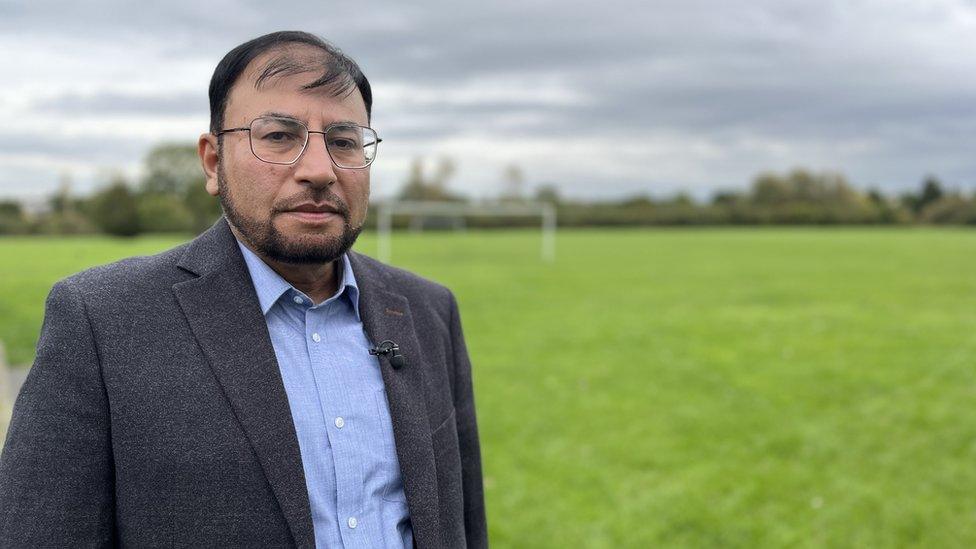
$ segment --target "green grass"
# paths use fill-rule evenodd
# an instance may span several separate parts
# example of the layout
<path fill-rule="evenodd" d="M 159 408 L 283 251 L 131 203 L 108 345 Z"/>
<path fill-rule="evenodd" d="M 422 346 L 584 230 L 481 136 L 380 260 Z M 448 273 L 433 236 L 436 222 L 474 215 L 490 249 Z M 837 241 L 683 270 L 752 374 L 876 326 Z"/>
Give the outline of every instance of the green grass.
<path fill-rule="evenodd" d="M 6 401 L 6 395 L 0 395 L 0 448 L 2 448 L 3 442 L 1 441 L 5 440 L 7 428 L 10 418 L 12 403 Z"/>
<path fill-rule="evenodd" d="M 450 286 L 459 296 L 475 377 L 491 539 L 495 547 L 970 547 L 976 542 L 976 231 L 905 229 L 730 229 L 718 230 L 561 231 L 556 264 L 539 262 L 537 231 L 396 236 L 393 262 Z M 44 296 L 55 280 L 84 266 L 168 247 L 174 240 L 0 239 L 0 334 L 16 364 L 29 362 L 40 323 Z M 358 249 L 373 254 L 376 242 L 367 234 Z"/>

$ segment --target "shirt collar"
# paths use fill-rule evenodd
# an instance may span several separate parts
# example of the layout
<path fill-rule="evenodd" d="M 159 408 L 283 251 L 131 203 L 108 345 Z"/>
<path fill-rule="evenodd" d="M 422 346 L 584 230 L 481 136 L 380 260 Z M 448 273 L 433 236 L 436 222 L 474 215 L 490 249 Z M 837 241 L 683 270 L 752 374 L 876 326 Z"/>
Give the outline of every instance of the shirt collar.
<path fill-rule="evenodd" d="M 273 305 L 286 293 L 290 290 L 308 300 L 306 295 L 292 286 L 252 251 L 238 240 L 239 245 L 256 291 L 262 314 L 266 315 Z M 341 277 L 336 296 L 329 299 L 345 294 L 351 303 L 357 319 L 361 321 L 359 309 L 359 290 L 352 267 L 347 254 L 343 254 L 340 259 Z"/>

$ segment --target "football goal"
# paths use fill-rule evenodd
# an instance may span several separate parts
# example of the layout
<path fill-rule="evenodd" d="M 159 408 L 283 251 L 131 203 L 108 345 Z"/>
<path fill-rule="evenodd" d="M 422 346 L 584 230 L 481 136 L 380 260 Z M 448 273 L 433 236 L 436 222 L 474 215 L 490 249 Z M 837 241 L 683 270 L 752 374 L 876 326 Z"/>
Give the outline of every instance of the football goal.
<path fill-rule="evenodd" d="M 377 224 L 378 240 L 378 256 L 381 261 L 389 262 L 392 256 L 392 228 L 394 215 L 404 215 L 419 219 L 427 217 L 447 218 L 453 221 L 452 226 L 456 228 L 463 227 L 463 219 L 470 217 L 496 216 L 511 217 L 539 217 L 542 234 L 540 256 L 543 261 L 550 262 L 555 260 L 556 209 L 552 204 L 539 202 L 509 203 L 477 203 L 426 201 L 404 201 L 388 200 L 379 203 Z"/>

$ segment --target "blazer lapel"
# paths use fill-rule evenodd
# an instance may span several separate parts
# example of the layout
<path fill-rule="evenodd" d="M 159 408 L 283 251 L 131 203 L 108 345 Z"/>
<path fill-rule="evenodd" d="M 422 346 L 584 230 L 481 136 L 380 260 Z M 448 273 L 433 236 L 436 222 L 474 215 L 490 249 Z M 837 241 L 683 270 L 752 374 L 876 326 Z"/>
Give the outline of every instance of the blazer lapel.
<path fill-rule="evenodd" d="M 236 241 L 225 219 L 221 218 L 213 227 L 190 244 L 179 263 L 180 267 L 199 276 L 173 286 L 174 293 L 211 368 L 256 454 L 291 530 L 298 547 L 315 546 L 311 514 L 300 451 L 287 397 L 271 342 L 250 276 Z"/>
<path fill-rule="evenodd" d="M 385 356 L 380 358 L 381 370 L 387 394 L 397 451 L 416 547 L 440 547 L 436 471 L 426 399 L 427 389 L 422 353 L 415 331 L 408 301 L 404 296 L 387 287 L 382 273 L 371 260 L 355 253 L 349 253 L 350 259 L 360 291 L 360 313 L 366 334 L 371 343 L 375 345 L 387 340 L 397 343 L 407 363 L 402 368 L 394 370 Z"/>

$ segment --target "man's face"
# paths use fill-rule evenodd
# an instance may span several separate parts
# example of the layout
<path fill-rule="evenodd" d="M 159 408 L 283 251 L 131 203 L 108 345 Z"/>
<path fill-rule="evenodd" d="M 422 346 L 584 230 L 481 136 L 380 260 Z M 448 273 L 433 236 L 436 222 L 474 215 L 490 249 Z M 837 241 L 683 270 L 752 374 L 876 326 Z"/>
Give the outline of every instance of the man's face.
<path fill-rule="evenodd" d="M 331 262 L 350 248 L 361 230 L 366 216 L 369 193 L 369 169 L 338 169 L 330 160 L 322 134 L 309 134 L 308 144 L 300 159 L 292 165 L 269 164 L 260 160 L 251 152 L 248 131 L 223 134 L 215 176 L 208 177 L 207 188 L 211 195 L 219 196 L 226 215 L 239 238 L 260 254 L 281 262 L 306 264 Z M 318 78 L 320 74 L 308 73 L 271 78 L 255 90 L 256 67 L 264 66 L 260 56 L 245 71 L 229 93 L 223 128 L 248 127 L 253 119 L 267 114 L 286 115 L 301 121 L 311 130 L 321 131 L 334 122 L 349 122 L 368 127 L 365 105 L 360 93 L 354 88 L 351 94 L 333 97 L 328 89 L 301 90 L 302 86 Z"/>

